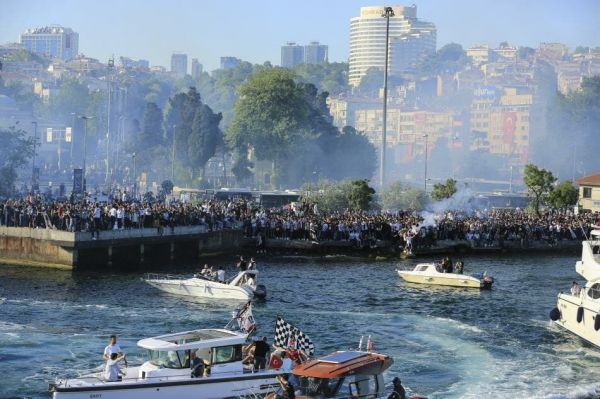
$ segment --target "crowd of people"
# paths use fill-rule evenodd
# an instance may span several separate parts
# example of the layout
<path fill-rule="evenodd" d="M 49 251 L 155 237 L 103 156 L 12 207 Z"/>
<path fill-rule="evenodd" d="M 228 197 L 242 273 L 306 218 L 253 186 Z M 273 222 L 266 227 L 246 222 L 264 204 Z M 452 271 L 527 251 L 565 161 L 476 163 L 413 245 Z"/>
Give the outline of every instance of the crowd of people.
<path fill-rule="evenodd" d="M 503 210 L 449 211 L 437 213 L 407 211 L 391 212 L 366 212 L 347 210 L 340 212 L 320 212 L 316 204 L 302 202 L 276 208 L 265 208 L 255 203 L 243 199 L 231 200 L 205 200 L 192 203 L 164 202 L 147 203 L 118 199 L 102 202 L 89 198 L 83 201 L 45 201 L 40 196 L 0 202 L 0 225 L 20 227 L 47 228 L 70 231 L 88 231 L 97 234 L 103 230 L 142 228 L 172 229 L 177 226 L 204 225 L 209 230 L 228 228 L 241 228 L 247 237 L 257 238 L 259 252 L 264 249 L 266 239 L 328 241 L 351 241 L 360 247 L 371 246 L 380 240 L 393 242 L 409 253 L 416 247 L 428 247 L 440 240 L 466 240 L 479 247 L 501 245 L 506 241 L 520 241 L 524 247 L 533 241 L 545 240 L 552 245 L 560 240 L 582 240 L 592 225 L 597 223 L 600 217 L 597 213 L 581 213 L 577 215 L 570 211 L 546 211 L 539 215 L 534 212 L 519 209 Z"/>

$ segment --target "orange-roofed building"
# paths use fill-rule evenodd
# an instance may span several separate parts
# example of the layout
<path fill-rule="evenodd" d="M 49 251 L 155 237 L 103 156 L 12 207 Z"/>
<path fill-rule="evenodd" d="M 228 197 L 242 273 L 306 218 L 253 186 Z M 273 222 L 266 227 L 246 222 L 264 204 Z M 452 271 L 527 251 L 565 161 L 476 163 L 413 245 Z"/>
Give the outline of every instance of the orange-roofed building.
<path fill-rule="evenodd" d="M 593 212 L 600 211 L 600 172 L 583 177 L 575 181 L 580 186 L 579 191 L 579 204 L 583 210 L 588 210 Z"/>

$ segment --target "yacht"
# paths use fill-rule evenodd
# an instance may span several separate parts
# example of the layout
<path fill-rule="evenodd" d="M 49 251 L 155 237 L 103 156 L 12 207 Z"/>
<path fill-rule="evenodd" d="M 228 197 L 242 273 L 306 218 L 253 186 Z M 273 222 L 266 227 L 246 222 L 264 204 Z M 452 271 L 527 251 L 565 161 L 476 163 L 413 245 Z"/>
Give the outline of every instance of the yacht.
<path fill-rule="evenodd" d="M 406 281 L 412 283 L 432 285 L 436 285 L 484 289 L 488 289 L 492 287 L 494 279 L 486 273 L 480 274 L 467 275 L 455 273 L 444 273 L 440 272 L 438 266 L 434 263 L 421 263 L 416 265 L 413 270 L 401 270 L 397 269 L 397 273 Z"/>
<path fill-rule="evenodd" d="M 157 274 L 147 274 L 143 280 L 147 283 L 165 292 L 173 294 L 184 295 L 198 297 L 246 301 L 256 298 L 264 299 L 266 296 L 266 290 L 265 286 L 256 283 L 257 279 L 258 270 L 252 268 L 251 270 L 241 271 L 229 281 L 220 281 L 198 274 L 194 275 L 192 278 L 184 278 L 180 276 L 176 276 Z"/>
<path fill-rule="evenodd" d="M 581 260 L 576 262 L 576 271 L 587 281 L 584 287 L 574 285 L 568 293 L 558 293 L 557 305 L 550 313 L 550 318 L 557 324 L 595 346 L 600 348 L 600 229 L 593 229 L 589 238 L 582 242 L 582 251 Z"/>
<path fill-rule="evenodd" d="M 48 386 L 55 399 L 87 399 L 91 398 L 114 399 L 164 399 L 190 397 L 204 399 L 249 396 L 262 396 L 274 391 L 278 385 L 276 376 L 291 372 L 291 365 L 283 363 L 279 368 L 270 368 L 254 372 L 242 362 L 242 349 L 255 325 L 251 314 L 251 305 L 247 304 L 243 310 L 233 319 L 237 321 L 238 329 L 231 328 L 232 323 L 221 329 L 202 329 L 158 336 L 139 340 L 136 346 L 147 351 L 148 359 L 139 367 L 127 367 L 121 381 L 107 381 L 102 374 L 91 375 L 70 379 L 61 379 Z M 192 352 L 204 362 L 203 372 L 199 375 L 189 366 Z"/>

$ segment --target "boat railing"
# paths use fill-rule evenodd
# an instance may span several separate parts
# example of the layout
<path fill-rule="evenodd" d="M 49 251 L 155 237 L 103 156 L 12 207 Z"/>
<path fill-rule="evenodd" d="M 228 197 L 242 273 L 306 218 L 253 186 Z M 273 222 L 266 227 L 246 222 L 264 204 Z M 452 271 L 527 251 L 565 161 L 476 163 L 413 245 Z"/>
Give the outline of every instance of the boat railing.
<path fill-rule="evenodd" d="M 66 388 L 83 386 L 80 384 L 70 385 L 70 381 L 84 381 L 88 384 L 99 385 L 105 385 L 110 384 L 112 385 L 124 383 L 134 383 L 144 381 L 167 382 L 177 380 L 184 380 L 190 378 L 189 375 L 179 374 L 180 375 L 164 376 L 154 376 L 142 378 L 140 377 L 125 377 L 116 381 L 109 381 L 102 377 L 101 376 L 93 375 L 82 377 L 78 377 L 67 379 L 61 379 L 49 385 L 52 387 Z M 243 374 L 243 372 L 232 373 L 230 370 L 229 372 L 211 372 L 210 375 L 202 377 L 196 377 L 193 379 L 207 379 L 234 374 Z M 274 372 L 279 373 L 281 369 L 262 369 L 253 373 L 258 375 L 263 374 L 273 374 Z"/>
<path fill-rule="evenodd" d="M 179 280 L 188 278 L 190 278 L 182 275 L 171 274 L 157 273 L 146 273 L 145 275 L 145 279 L 148 280 Z"/>

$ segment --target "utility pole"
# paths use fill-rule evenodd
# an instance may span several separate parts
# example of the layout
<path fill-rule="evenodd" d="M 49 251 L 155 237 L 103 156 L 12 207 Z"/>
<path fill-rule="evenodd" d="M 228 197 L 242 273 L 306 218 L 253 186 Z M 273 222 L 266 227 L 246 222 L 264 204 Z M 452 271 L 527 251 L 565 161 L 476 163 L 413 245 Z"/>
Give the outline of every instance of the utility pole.
<path fill-rule="evenodd" d="M 387 128 L 387 93 L 388 71 L 389 45 L 389 19 L 394 16 L 393 7 L 385 7 L 382 17 L 386 18 L 386 34 L 385 55 L 384 74 L 383 97 L 383 119 L 382 140 L 380 160 L 380 185 L 383 189 L 385 182 L 385 175 Z"/>
<path fill-rule="evenodd" d="M 106 146 L 106 171 L 105 182 L 108 183 L 110 171 L 109 166 L 110 142 L 111 116 L 111 72 L 114 65 L 114 58 L 108 59 L 107 72 L 107 92 L 108 96 L 107 107 L 107 123 Z"/>
<path fill-rule="evenodd" d="M 424 187 L 425 195 L 427 192 L 427 176 L 428 156 L 428 136 L 427 134 L 423 135 L 423 136 L 425 140 L 425 151 L 424 155 L 425 159 L 424 172 Z"/>
<path fill-rule="evenodd" d="M 134 199 L 137 198 L 137 183 L 136 164 L 136 154 L 135 151 L 132 155 L 133 161 L 133 174 L 134 182 L 133 195 Z"/>
<path fill-rule="evenodd" d="M 34 142 L 34 150 L 32 160 L 32 181 L 31 179 L 32 185 L 32 193 L 36 182 L 35 175 L 35 165 L 37 146 L 37 125 L 38 125 L 37 121 L 33 121 L 32 123 L 34 127 L 34 132 L 33 136 Z"/>
<path fill-rule="evenodd" d="M 87 144 L 87 124 L 88 120 L 95 118 L 95 116 L 83 116 L 81 115 L 77 117 L 84 120 L 84 139 L 83 164 L 81 183 L 82 190 L 85 192 L 84 187 L 85 182 L 86 166 Z M 85 193 L 84 196 L 85 198 Z"/>

